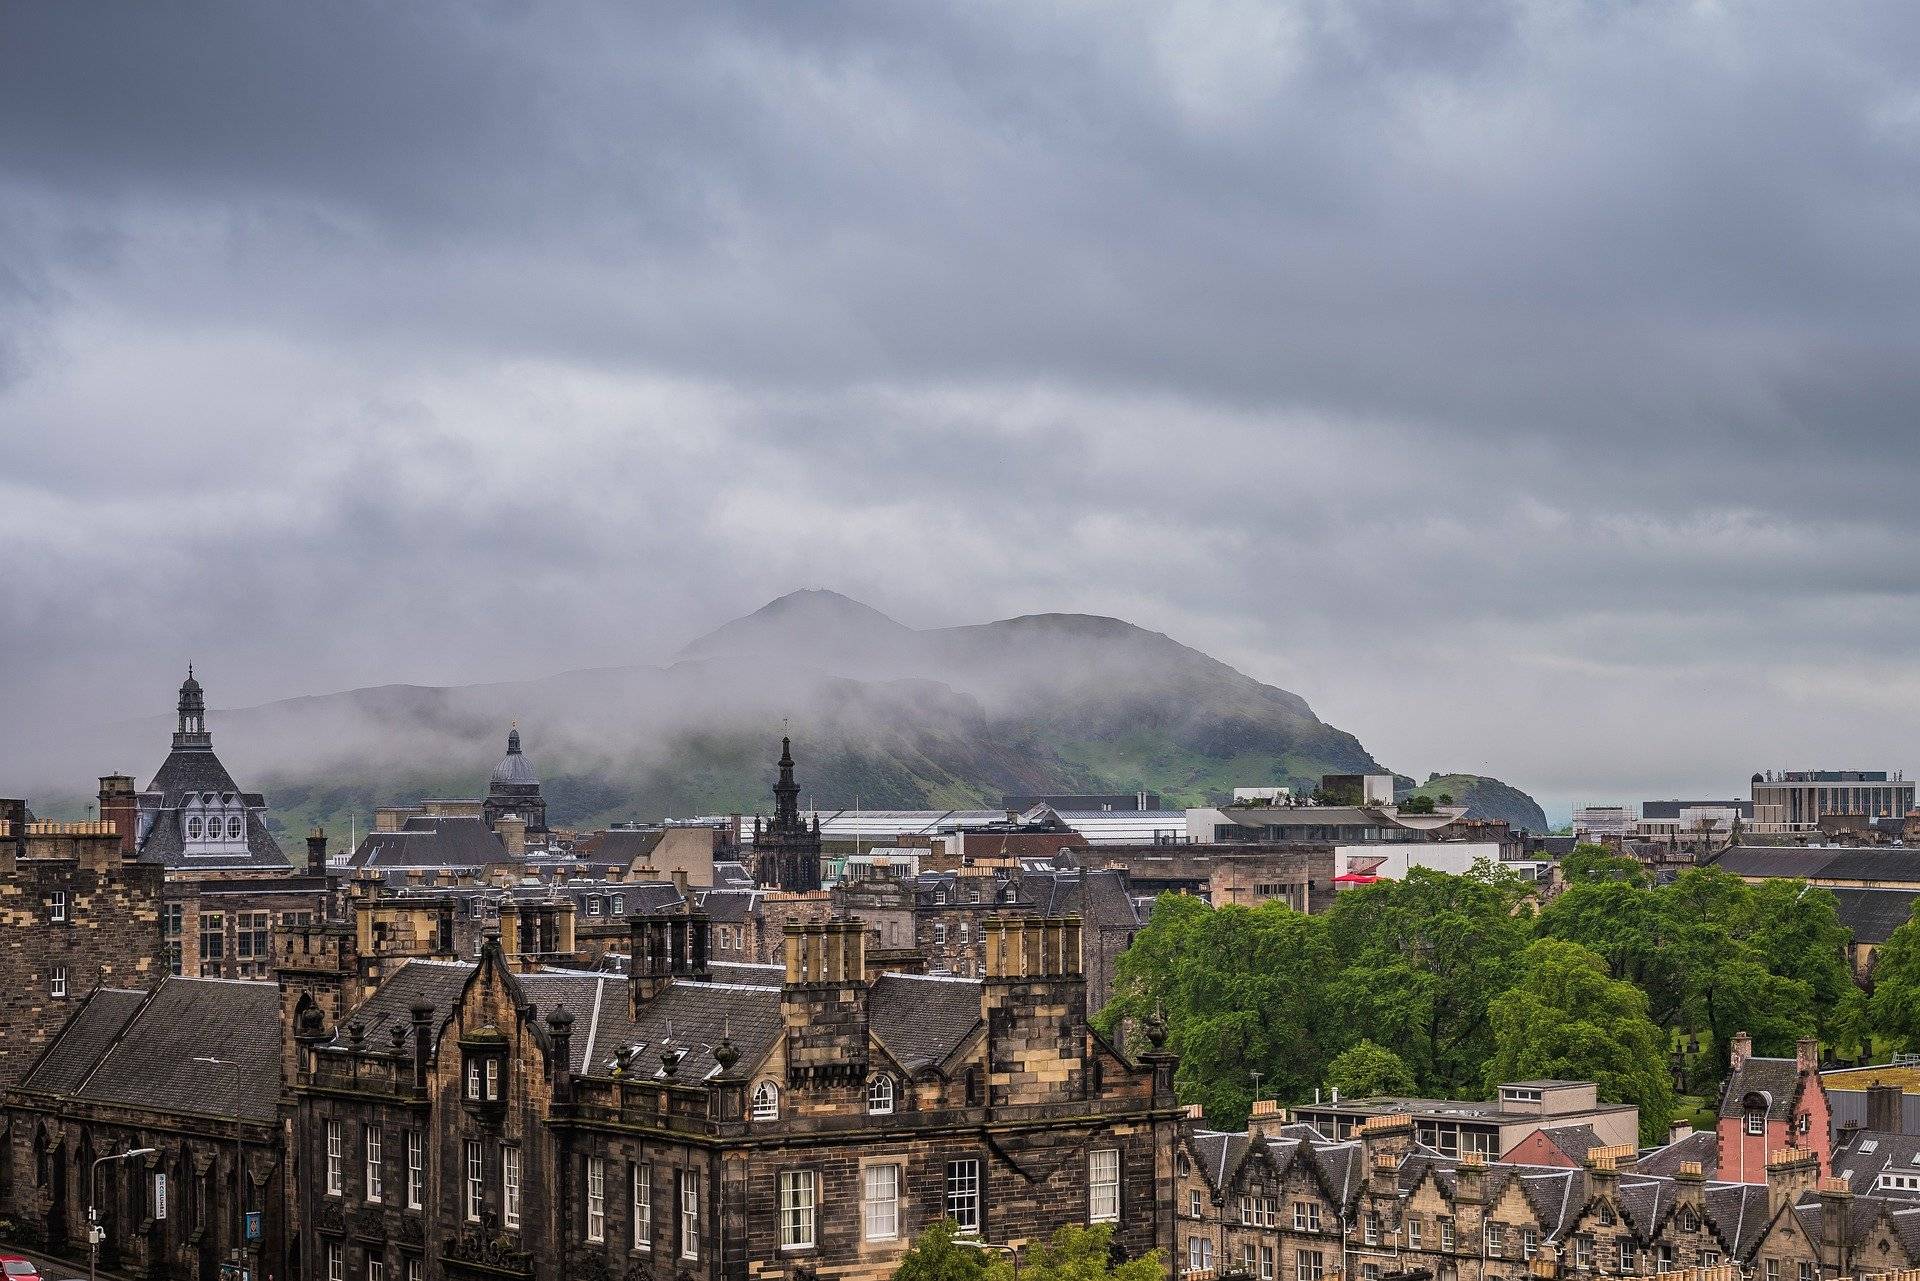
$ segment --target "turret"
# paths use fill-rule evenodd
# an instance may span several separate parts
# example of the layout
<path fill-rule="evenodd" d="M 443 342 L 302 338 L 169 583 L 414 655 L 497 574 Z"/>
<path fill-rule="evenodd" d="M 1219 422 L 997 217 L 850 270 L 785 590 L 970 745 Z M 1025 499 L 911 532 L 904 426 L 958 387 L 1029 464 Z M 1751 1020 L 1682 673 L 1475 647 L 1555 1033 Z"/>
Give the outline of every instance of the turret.
<path fill-rule="evenodd" d="M 174 750 L 197 748 L 211 749 L 211 737 L 206 725 L 204 694 L 202 688 L 195 678 L 190 663 L 187 677 L 180 688 L 177 703 L 177 730 L 173 737 Z"/>

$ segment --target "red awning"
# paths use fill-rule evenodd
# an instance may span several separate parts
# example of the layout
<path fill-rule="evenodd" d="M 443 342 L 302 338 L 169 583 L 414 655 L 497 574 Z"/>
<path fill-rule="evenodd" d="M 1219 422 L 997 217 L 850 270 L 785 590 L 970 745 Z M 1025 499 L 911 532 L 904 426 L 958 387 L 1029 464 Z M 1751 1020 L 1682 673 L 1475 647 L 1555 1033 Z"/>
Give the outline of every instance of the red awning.
<path fill-rule="evenodd" d="M 1378 882 L 1379 876 L 1371 874 L 1348 873 L 1332 878 L 1335 884 L 1372 884 Z"/>

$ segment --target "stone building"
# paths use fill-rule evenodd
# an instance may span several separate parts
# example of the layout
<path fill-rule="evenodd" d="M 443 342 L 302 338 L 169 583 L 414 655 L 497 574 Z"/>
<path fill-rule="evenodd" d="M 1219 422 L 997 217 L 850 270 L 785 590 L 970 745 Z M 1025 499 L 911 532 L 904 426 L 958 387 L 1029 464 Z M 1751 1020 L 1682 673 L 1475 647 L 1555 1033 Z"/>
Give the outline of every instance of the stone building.
<path fill-rule="evenodd" d="M 31 822 L 24 801 L 0 800 L 0 1030 L 0 1089 L 18 1080 L 82 1001 L 98 985 L 145 990 L 161 978 L 161 867 L 128 860 L 116 822 L 104 820 L 74 823 Z"/>
<path fill-rule="evenodd" d="M 800 816 L 790 739 L 783 736 L 778 778 L 774 788 L 776 800 L 775 815 L 765 824 L 755 819 L 753 846 L 756 880 L 761 886 L 793 892 L 815 891 L 822 887 L 821 836 L 817 814 L 810 824 Z"/>
<path fill-rule="evenodd" d="M 1171 1151 L 1182 1113 L 1172 1103 L 1172 1055 L 1123 1056 L 1087 1027 L 1077 919 L 998 920 L 990 925 L 986 976 L 973 981 L 876 970 L 859 920 L 790 926 L 779 968 L 712 962 L 710 922 L 699 912 L 633 920 L 629 976 L 515 966 L 495 940 L 473 966 L 411 962 L 335 1020 L 314 1002 L 298 1013 L 292 1144 L 300 1276 L 322 1278 L 886 1277 L 925 1225 L 952 1216 L 994 1244 L 1029 1243 L 1068 1223 L 1113 1222 L 1120 1247 L 1134 1255 L 1168 1243 Z"/>
<path fill-rule="evenodd" d="M 326 834 L 316 827 L 309 835 L 306 865 L 302 874 L 288 868 L 285 874 L 217 872 L 197 876 L 191 868 L 179 868 L 166 877 L 161 910 L 166 972 L 176 976 L 263 978 L 271 977 L 276 938 L 284 931 L 328 919 L 335 911 L 347 880 L 328 866 Z"/>
<path fill-rule="evenodd" d="M 157 862 L 170 869 L 222 870 L 265 870 L 280 875 L 291 865 L 264 823 L 266 804 L 262 794 L 242 790 L 214 752 L 202 688 L 190 669 L 177 698 L 177 726 L 171 750 L 147 788 L 137 796 L 135 846 L 142 861 Z M 103 809 L 107 800 L 103 781 Z"/>
<path fill-rule="evenodd" d="M 1752 1055 L 1752 1039 L 1744 1030 L 1733 1037 L 1727 1078 L 1722 1087 L 1716 1124 L 1718 1173 L 1724 1179 L 1746 1182 L 1765 1182 L 1768 1163 L 1781 1152 L 1807 1152 L 1818 1175 L 1831 1172 L 1831 1113 L 1818 1066 L 1819 1042 L 1811 1037 L 1799 1040 L 1794 1059 Z"/>
<path fill-rule="evenodd" d="M 101 1260 L 110 1271 L 150 1277 L 212 1278 L 224 1264 L 237 1263 L 259 1276 L 283 1277 L 286 1162 L 278 1123 L 281 1086 L 279 992 L 272 982 L 166 978 L 152 992 L 100 987 L 81 1004 L 27 1076 L 5 1094 L 5 1124 L 0 1129 L 0 1209 L 20 1243 L 57 1255 L 85 1258 L 88 1206 L 97 1204 L 105 1232 Z M 152 1155 L 94 1167 L 95 1159 L 144 1148 Z M 248 1240 L 245 1214 L 259 1212 L 260 1235 Z"/>
<path fill-rule="evenodd" d="M 1667 1149 L 1638 1159 L 1632 1146 L 1596 1146 L 1574 1167 L 1444 1157 L 1418 1142 L 1411 1116 L 1375 1116 L 1345 1142 L 1330 1141 L 1310 1126 L 1286 1123 L 1272 1103 L 1262 1103 L 1245 1132 L 1218 1132 L 1195 1126 L 1183 1135 L 1174 1161 L 1178 1271 L 1286 1281 L 1420 1277 L 1443 1281 L 1479 1281 L 1671 1274 L 1731 1267 L 1727 1280 L 1810 1281 L 1910 1267 L 1920 1260 L 1920 1225 L 1911 1225 L 1915 1202 L 1855 1193 L 1844 1178 L 1821 1178 L 1816 1158 L 1806 1150 L 1776 1153 L 1760 1183 L 1714 1180 L 1696 1160 L 1673 1161 L 1670 1173 L 1651 1173 Z"/>
<path fill-rule="evenodd" d="M 517 723 L 510 728 L 505 755 L 492 771 L 482 813 L 485 825 L 490 830 L 499 830 L 502 819 L 513 817 L 525 821 L 524 833 L 542 838 L 547 834 L 546 807 L 537 773 L 530 758 L 523 753 Z"/>

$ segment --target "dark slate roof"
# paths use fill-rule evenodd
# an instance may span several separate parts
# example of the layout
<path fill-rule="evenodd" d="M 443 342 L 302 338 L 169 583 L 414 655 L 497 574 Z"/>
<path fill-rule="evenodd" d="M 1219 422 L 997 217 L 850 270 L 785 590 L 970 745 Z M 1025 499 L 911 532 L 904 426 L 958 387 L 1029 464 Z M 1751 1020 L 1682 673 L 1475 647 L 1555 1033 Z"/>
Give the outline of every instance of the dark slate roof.
<path fill-rule="evenodd" d="M 1703 1193 L 1707 1215 L 1718 1229 L 1723 1241 L 1736 1258 L 1749 1258 L 1761 1241 L 1769 1220 L 1768 1190 L 1765 1184 L 1717 1183 L 1708 1186 Z"/>
<path fill-rule="evenodd" d="M 763 892 L 756 890 L 711 889 L 694 893 L 696 905 L 713 921 L 720 923 L 739 923 L 751 919 L 757 910 Z"/>
<path fill-rule="evenodd" d="M 1855 1194 L 1879 1193 L 1890 1198 L 1909 1202 L 1920 1200 L 1920 1191 L 1877 1188 L 1879 1177 L 1884 1171 L 1920 1176 L 1920 1136 L 1869 1131 L 1854 1132 L 1833 1152 L 1832 1163 L 1833 1174 L 1847 1178 Z"/>
<path fill-rule="evenodd" d="M 716 888 L 749 888 L 755 885 L 754 879 L 744 863 L 736 861 L 717 861 L 714 865 L 714 884 Z"/>
<path fill-rule="evenodd" d="M 390 1044 L 390 1027 L 411 1024 L 411 1006 L 422 999 L 434 1008 L 436 1029 L 448 1018 L 476 967 L 473 963 L 420 960 L 409 960 L 391 974 L 369 998 L 349 1013 L 336 1029 L 332 1045 L 343 1046 L 348 1043 L 347 1028 L 357 1022 L 363 1026 L 367 1046 L 384 1049 Z"/>
<path fill-rule="evenodd" d="M 1712 860 L 1714 865 L 1734 875 L 1766 877 L 1879 881 L 1895 883 L 1920 883 L 1920 851 L 1898 847 L 1818 847 L 1732 846 Z"/>
<path fill-rule="evenodd" d="M 1767 1099 L 1767 1114 L 1770 1120 L 1785 1120 L 1791 1116 L 1799 1082 L 1799 1069 L 1796 1059 L 1753 1056 L 1749 1058 L 1727 1078 L 1721 1097 L 1719 1115 L 1725 1117 L 1738 1117 L 1744 1114 L 1744 1100 L 1748 1094 L 1759 1093 Z"/>
<path fill-rule="evenodd" d="M 171 808 L 181 805 L 188 794 L 212 792 L 237 795 L 241 789 L 210 747 L 174 747 L 145 790 L 149 793 L 159 793 L 163 795 L 162 807 Z"/>
<path fill-rule="evenodd" d="M 68 1095 L 78 1087 L 145 1002 L 146 992 L 103 988 L 92 993 L 68 1021 L 25 1084 L 28 1089 Z"/>
<path fill-rule="evenodd" d="M 981 984 L 973 980 L 888 973 L 882 974 L 870 988 L 869 1023 L 872 1034 L 911 1072 L 942 1062 L 971 1033 L 980 1020 Z"/>
<path fill-rule="evenodd" d="M 641 1009 L 638 1019 L 631 1019 L 624 980 L 604 978 L 598 1006 L 601 1021 L 592 1066 L 581 1069 L 597 1076 L 610 1074 L 616 1050 L 624 1044 L 637 1050 L 632 1070 L 652 1076 L 662 1073 L 660 1054 L 670 1046 L 687 1054 L 676 1066 L 675 1076 L 684 1080 L 700 1080 L 719 1070 L 711 1052 L 725 1034 L 740 1053 L 740 1071 L 748 1071 L 772 1051 L 783 1031 L 779 985 L 755 986 L 716 982 L 676 981 Z M 558 983 L 534 983 L 528 990 L 547 1010 L 561 993 Z M 581 1012 L 569 1000 L 568 1009 L 576 1014 L 574 1040 L 576 1060 L 584 1056 Z M 523 984 L 545 976 L 522 976 Z"/>
<path fill-rule="evenodd" d="M 1622 1175 L 1618 1187 L 1618 1199 L 1624 1216 L 1629 1224 L 1643 1241 L 1651 1239 L 1665 1214 L 1672 1209 L 1674 1201 L 1672 1181 L 1668 1179 Z"/>
<path fill-rule="evenodd" d="M 159 863 L 169 868 L 204 869 L 252 868 L 285 869 L 293 865 L 260 819 L 257 807 L 264 804 L 259 794 L 245 794 L 248 811 L 246 815 L 247 850 L 244 854 L 208 853 L 188 855 L 180 823 L 180 810 L 167 807 L 154 813 L 152 824 L 139 847 L 139 861 Z"/>
<path fill-rule="evenodd" d="M 1891 933 L 1910 918 L 1915 902 L 1920 900 L 1920 891 L 1856 888 L 1848 887 L 1831 889 L 1838 902 L 1838 920 L 1852 932 L 1855 943 L 1876 944 L 1886 943 Z"/>
<path fill-rule="evenodd" d="M 26 1089 L 50 1088 L 85 1100 L 153 1110 L 221 1117 L 235 1114 L 234 1070 L 194 1060 L 213 1057 L 238 1065 L 238 1102 L 241 1115 L 251 1122 L 272 1123 L 281 1087 L 281 1035 L 278 987 L 275 983 L 170 977 L 148 996 L 113 1038 L 103 1038 L 100 1025 L 91 1025 L 69 1042 L 64 1034 L 29 1079 Z"/>
<path fill-rule="evenodd" d="M 1717 1171 L 1717 1136 L 1713 1131 L 1696 1132 L 1656 1149 L 1640 1158 L 1636 1164 L 1636 1171 L 1647 1174 L 1668 1177 L 1677 1175 L 1682 1162 L 1700 1161 L 1704 1178 L 1712 1179 Z"/>
<path fill-rule="evenodd" d="M 1555 1239 L 1574 1224 L 1587 1199 L 1587 1175 L 1584 1169 L 1558 1170 L 1535 1168 L 1518 1174 L 1521 1188 L 1541 1226 L 1542 1233 L 1549 1239 Z"/>
<path fill-rule="evenodd" d="M 1912 1208 L 1911 1202 L 1894 1202 L 1880 1196 L 1853 1196 L 1845 1220 L 1849 1245 L 1857 1247 L 1868 1241 L 1885 1216 Z M 1818 1200 L 1808 1200 L 1793 1206 L 1793 1212 L 1810 1240 L 1820 1241 L 1821 1205 Z M 1904 1235 L 1891 1233 L 1900 1244 L 1911 1252 Z M 1890 1218 L 1890 1224 L 1898 1224 L 1901 1218 L 1914 1216 L 1903 1215 Z"/>
<path fill-rule="evenodd" d="M 1225 1187 L 1227 1179 L 1239 1165 L 1250 1145 L 1249 1137 L 1242 1133 L 1211 1131 L 1194 1131 L 1190 1136 L 1190 1143 L 1200 1170 L 1209 1183 L 1217 1189 Z"/>
<path fill-rule="evenodd" d="M 1602 1145 L 1591 1124 L 1578 1124 L 1541 1130 L 1544 1138 L 1577 1166 L 1583 1165 L 1588 1153 L 1594 1148 Z"/>
<path fill-rule="evenodd" d="M 478 818 L 467 816 L 417 816 L 409 818 L 400 831 L 369 833 L 348 860 L 349 867 L 402 868 L 471 868 L 509 861 L 504 843 Z"/>

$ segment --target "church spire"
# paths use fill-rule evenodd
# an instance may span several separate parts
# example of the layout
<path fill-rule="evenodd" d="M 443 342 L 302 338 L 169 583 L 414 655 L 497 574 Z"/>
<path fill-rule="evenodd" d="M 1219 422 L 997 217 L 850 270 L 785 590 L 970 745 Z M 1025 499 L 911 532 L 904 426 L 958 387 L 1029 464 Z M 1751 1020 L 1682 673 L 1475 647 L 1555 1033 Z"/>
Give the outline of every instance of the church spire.
<path fill-rule="evenodd" d="M 802 831 L 798 807 L 798 795 L 799 789 L 794 777 L 794 762 L 791 752 L 790 738 L 783 736 L 781 757 L 778 763 L 779 779 L 774 788 L 776 796 L 776 814 L 774 820 L 774 831 Z"/>

